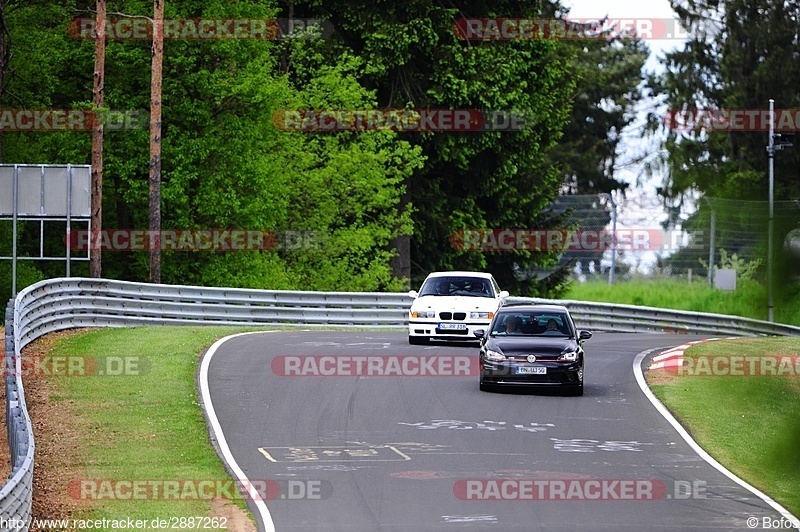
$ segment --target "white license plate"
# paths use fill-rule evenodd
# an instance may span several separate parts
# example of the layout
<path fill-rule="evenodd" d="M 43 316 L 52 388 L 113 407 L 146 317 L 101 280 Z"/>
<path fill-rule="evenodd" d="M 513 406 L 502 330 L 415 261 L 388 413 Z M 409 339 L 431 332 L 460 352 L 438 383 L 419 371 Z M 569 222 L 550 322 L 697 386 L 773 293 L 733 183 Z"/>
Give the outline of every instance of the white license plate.
<path fill-rule="evenodd" d="M 438 328 L 442 330 L 463 330 L 467 329 L 467 325 L 463 323 L 440 323 Z"/>
<path fill-rule="evenodd" d="M 517 374 L 535 374 L 539 375 L 542 374 L 546 374 L 546 367 L 521 367 L 516 367 Z"/>

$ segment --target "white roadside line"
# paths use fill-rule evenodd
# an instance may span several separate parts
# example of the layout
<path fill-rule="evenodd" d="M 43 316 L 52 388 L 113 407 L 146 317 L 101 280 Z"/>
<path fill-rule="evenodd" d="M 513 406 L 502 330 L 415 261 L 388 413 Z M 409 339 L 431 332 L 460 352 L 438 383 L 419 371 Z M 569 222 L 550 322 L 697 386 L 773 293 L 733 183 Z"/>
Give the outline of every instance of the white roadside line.
<path fill-rule="evenodd" d="M 633 362 L 633 369 L 636 380 L 641 390 L 659 412 L 698 455 L 710 465 L 729 478 L 761 499 L 778 512 L 790 523 L 797 523 L 798 519 L 777 502 L 753 486 L 738 477 L 723 466 L 705 451 L 689 434 L 650 389 L 645 380 L 641 367 L 642 360 L 650 353 L 663 348 L 654 348 L 639 352 Z"/>
<path fill-rule="evenodd" d="M 219 339 L 210 347 L 202 359 L 199 376 L 201 392 L 201 400 L 223 458 L 241 485 L 247 487 L 248 496 L 252 498 L 264 527 L 264 532 L 275 532 L 275 527 L 266 504 L 233 457 L 215 412 L 209 391 L 208 378 L 208 371 L 212 357 L 225 342 L 231 339 L 250 334 L 262 334 L 269 331 L 256 331 L 236 334 Z"/>

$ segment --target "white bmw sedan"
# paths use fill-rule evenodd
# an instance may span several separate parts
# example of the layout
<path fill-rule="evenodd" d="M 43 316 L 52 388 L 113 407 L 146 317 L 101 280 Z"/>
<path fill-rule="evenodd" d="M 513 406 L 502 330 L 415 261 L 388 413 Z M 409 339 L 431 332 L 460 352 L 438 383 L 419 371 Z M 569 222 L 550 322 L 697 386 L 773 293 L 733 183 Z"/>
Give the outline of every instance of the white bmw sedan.
<path fill-rule="evenodd" d="M 453 271 L 449 272 L 435 272 L 428 275 L 418 292 L 411 290 L 408 295 L 415 298 L 409 311 L 409 344 L 425 344 L 431 339 L 470 341 L 474 339 L 473 332 L 479 329 L 487 329 L 494 315 L 504 298 L 509 296 L 508 292 L 501 290 L 491 274 L 480 272 Z"/>

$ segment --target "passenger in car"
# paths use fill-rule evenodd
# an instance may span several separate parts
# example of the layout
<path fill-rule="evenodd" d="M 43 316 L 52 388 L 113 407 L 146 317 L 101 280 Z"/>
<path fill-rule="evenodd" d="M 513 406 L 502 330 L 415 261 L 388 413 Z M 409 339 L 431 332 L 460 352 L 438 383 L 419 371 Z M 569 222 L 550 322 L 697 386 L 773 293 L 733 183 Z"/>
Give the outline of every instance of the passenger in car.
<path fill-rule="evenodd" d="M 491 288 L 489 283 L 487 282 L 483 282 L 480 286 L 480 291 L 483 295 L 490 296 L 491 296 Z"/>

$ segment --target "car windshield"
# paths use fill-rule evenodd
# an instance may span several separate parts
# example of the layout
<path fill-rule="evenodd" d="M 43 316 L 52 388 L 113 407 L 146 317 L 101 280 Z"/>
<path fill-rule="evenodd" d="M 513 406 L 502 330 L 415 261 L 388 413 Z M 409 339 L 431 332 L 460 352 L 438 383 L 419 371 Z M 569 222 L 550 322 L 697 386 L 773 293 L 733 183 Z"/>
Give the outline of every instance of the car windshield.
<path fill-rule="evenodd" d="M 520 312 L 504 312 L 495 319 L 491 333 L 492 336 L 533 336 L 566 337 L 572 336 L 571 329 L 566 314 L 555 312 L 518 311 Z"/>
<path fill-rule="evenodd" d="M 489 279 L 474 277 L 449 276 L 447 277 L 436 277 L 426 280 L 420 291 L 419 296 L 468 296 L 494 298 L 494 293 Z"/>

